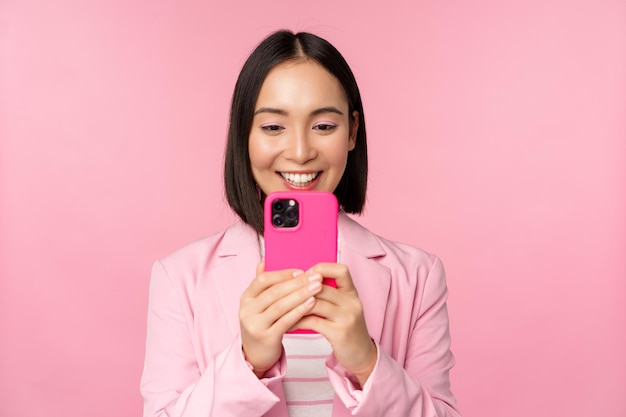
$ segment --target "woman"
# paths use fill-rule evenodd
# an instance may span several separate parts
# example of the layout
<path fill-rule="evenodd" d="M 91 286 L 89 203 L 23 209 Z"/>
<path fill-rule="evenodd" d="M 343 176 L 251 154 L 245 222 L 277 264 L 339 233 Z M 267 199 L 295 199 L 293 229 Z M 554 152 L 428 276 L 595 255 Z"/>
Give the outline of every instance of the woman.
<path fill-rule="evenodd" d="M 186 247 L 154 264 L 152 272 L 145 367 L 140 388 L 145 400 L 144 416 L 155 416 L 459 416 L 456 402 L 449 388 L 449 370 L 453 367 L 446 306 L 447 292 L 442 264 L 437 258 L 409 245 L 394 243 L 373 234 L 343 213 L 361 213 L 364 204 L 367 174 L 366 134 L 362 104 L 355 78 L 341 54 L 326 41 L 312 34 L 279 31 L 266 38 L 254 51 L 243 66 L 233 94 L 225 167 L 225 186 L 229 204 L 240 217 L 241 222 Z M 262 261 L 263 199 L 269 192 L 296 189 L 334 192 L 340 205 L 338 263 L 319 264 L 307 271 L 290 270 L 266 272 Z M 314 336 L 284 334 L 295 327 L 316 330 Z M 321 285 L 322 276 L 336 279 L 337 289 Z"/>

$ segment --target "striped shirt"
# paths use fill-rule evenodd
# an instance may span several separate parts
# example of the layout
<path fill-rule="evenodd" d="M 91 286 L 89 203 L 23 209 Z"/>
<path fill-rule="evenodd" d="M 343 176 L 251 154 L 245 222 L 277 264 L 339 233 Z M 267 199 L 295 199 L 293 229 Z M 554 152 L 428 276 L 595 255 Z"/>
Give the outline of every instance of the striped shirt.
<path fill-rule="evenodd" d="M 287 363 L 287 371 L 283 381 L 283 385 L 289 417 L 330 417 L 332 413 L 334 390 L 329 380 L 325 365 L 326 360 L 332 349 L 327 340 L 321 334 L 284 334 L 283 339 Z"/>

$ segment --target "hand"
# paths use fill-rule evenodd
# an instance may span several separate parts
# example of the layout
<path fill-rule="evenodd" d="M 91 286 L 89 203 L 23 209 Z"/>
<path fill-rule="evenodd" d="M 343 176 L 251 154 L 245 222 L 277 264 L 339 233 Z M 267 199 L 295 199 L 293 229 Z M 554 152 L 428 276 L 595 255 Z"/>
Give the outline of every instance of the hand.
<path fill-rule="evenodd" d="M 243 352 L 246 359 L 253 367 L 253 371 L 259 378 L 278 361 L 282 352 L 282 335 L 291 328 L 304 316 L 309 313 L 316 303 L 314 296 L 322 290 L 322 276 L 318 274 L 311 274 L 305 275 L 301 270 L 286 270 L 265 272 L 263 261 L 257 267 L 255 278 L 241 296 L 240 301 L 239 317 Z"/>
<path fill-rule="evenodd" d="M 363 306 L 355 288 L 347 266 L 342 264 L 330 263 L 320 263 L 311 268 L 305 275 L 319 275 L 336 280 L 337 288 L 324 285 L 322 291 L 316 295 L 316 301 L 310 312 L 316 315 L 310 315 L 302 318 L 294 327 L 312 329 L 325 336 L 331 345 L 335 356 L 339 363 L 356 377 L 363 386 L 374 368 L 377 358 L 377 349 L 368 332 L 363 312 Z"/>

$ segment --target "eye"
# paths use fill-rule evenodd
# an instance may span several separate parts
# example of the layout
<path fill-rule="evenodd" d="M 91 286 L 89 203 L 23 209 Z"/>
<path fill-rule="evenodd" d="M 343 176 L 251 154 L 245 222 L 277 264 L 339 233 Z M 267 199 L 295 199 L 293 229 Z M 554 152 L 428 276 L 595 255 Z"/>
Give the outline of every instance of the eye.
<path fill-rule="evenodd" d="M 281 132 L 284 128 L 281 126 L 277 124 L 269 124 L 261 126 L 261 129 L 265 132 L 269 134 L 276 134 Z"/>
<path fill-rule="evenodd" d="M 313 129 L 318 131 L 327 133 L 332 131 L 333 130 L 338 126 L 334 124 L 324 123 L 319 123 L 313 127 Z"/>

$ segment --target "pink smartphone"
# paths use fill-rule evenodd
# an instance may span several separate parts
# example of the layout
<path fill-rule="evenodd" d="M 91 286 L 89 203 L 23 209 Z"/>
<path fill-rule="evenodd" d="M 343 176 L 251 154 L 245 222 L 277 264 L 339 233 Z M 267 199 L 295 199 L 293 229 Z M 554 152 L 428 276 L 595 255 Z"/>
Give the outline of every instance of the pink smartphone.
<path fill-rule="evenodd" d="M 337 238 L 338 204 L 335 196 L 328 192 L 306 191 L 282 191 L 269 194 L 265 199 L 264 210 L 265 270 L 276 270 L 296 268 L 306 270 L 320 262 L 337 262 Z M 335 280 L 330 278 L 324 278 L 323 284 L 336 287 Z M 299 329 L 289 333 L 315 333 L 314 331 L 306 329 Z"/>

